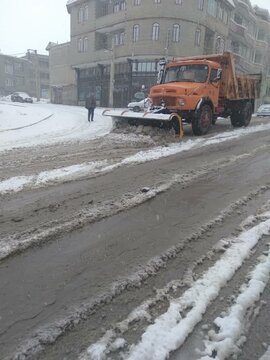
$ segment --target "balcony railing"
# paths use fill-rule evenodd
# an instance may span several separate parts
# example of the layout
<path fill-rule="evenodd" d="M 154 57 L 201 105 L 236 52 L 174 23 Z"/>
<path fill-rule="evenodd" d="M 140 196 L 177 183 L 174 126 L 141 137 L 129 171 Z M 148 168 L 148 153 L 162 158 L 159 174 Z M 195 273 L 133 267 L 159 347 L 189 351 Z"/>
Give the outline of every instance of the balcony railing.
<path fill-rule="evenodd" d="M 236 53 L 234 53 L 234 57 L 235 61 L 236 69 L 241 72 L 247 73 L 260 72 L 262 69 L 263 66 L 264 65 L 249 61 L 241 55 Z"/>
<path fill-rule="evenodd" d="M 236 33 L 244 37 L 247 29 L 242 25 L 237 23 L 232 19 L 231 18 L 230 25 L 230 30 L 231 30 Z"/>
<path fill-rule="evenodd" d="M 255 42 L 255 46 L 258 48 L 264 49 L 266 50 L 268 46 L 267 42 L 264 40 L 258 40 L 258 38 Z"/>

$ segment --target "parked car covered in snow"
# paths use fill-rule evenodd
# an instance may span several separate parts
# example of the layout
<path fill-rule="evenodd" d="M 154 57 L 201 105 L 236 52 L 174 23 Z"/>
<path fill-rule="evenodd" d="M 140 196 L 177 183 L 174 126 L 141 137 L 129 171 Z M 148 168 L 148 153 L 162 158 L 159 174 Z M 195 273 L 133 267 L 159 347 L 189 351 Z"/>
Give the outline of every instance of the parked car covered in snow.
<path fill-rule="evenodd" d="M 22 102 L 29 103 L 33 103 L 33 99 L 26 93 L 22 92 L 16 92 L 11 95 L 11 101 L 15 102 L 19 102 L 24 103 Z"/>
<path fill-rule="evenodd" d="M 260 117 L 270 116 L 270 104 L 262 104 L 258 109 L 256 115 Z"/>
<path fill-rule="evenodd" d="M 131 110 L 135 112 L 139 112 L 149 107 L 151 103 L 151 100 L 148 98 L 146 98 L 140 101 L 130 102 L 127 107 Z"/>

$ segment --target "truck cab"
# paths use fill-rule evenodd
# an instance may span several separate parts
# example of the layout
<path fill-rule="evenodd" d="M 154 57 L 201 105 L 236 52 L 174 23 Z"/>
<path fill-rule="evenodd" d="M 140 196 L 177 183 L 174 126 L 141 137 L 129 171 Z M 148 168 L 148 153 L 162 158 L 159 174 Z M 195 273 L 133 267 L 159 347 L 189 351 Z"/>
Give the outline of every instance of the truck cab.
<path fill-rule="evenodd" d="M 192 60 L 194 61 L 172 62 L 166 65 L 160 77 L 160 82 L 158 85 L 151 87 L 150 96 L 154 106 L 159 106 L 163 105 L 171 111 L 181 112 L 182 116 L 189 118 L 189 112 L 193 112 L 201 101 L 208 101 L 213 111 L 218 105 L 221 70 L 219 64 L 215 62 L 206 60 Z"/>
<path fill-rule="evenodd" d="M 185 122 L 190 123 L 194 123 L 202 109 L 204 109 L 204 115 L 199 127 L 198 134 L 206 133 L 214 121 L 214 115 L 219 102 L 219 96 L 220 82 L 222 71 L 218 62 L 202 59 L 199 60 L 174 61 L 164 65 L 159 76 L 159 84 L 152 87 L 149 96 L 154 106 L 157 107 L 161 106 L 166 108 L 170 112 L 178 113 Z"/>

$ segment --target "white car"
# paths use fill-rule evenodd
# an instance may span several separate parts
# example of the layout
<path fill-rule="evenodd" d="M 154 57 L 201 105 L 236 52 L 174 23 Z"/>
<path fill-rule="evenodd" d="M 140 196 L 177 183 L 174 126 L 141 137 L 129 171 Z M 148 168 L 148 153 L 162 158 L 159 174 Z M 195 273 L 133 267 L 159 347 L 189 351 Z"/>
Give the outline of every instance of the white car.
<path fill-rule="evenodd" d="M 256 114 L 259 118 L 260 117 L 270 116 L 270 104 L 262 104 L 258 109 Z"/>
<path fill-rule="evenodd" d="M 29 103 L 33 103 L 33 99 L 26 93 L 22 92 L 16 92 L 11 95 L 11 101 L 15 102 L 19 102 L 24 103 L 22 102 Z"/>
<path fill-rule="evenodd" d="M 131 102 L 127 105 L 128 109 L 129 109 L 135 112 L 139 112 L 144 110 L 148 108 L 150 106 L 151 102 L 152 101 L 148 98 L 146 98 L 142 100 L 137 102 Z"/>

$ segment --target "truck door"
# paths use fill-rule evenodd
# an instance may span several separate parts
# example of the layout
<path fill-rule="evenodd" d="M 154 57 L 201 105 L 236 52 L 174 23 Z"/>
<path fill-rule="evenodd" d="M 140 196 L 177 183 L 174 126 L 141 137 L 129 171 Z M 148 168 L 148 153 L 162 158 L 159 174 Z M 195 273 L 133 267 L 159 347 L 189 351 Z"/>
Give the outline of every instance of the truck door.
<path fill-rule="evenodd" d="M 213 68 L 212 68 L 210 72 L 209 87 L 209 96 L 212 100 L 215 108 L 216 107 L 218 106 L 219 92 L 220 83 L 221 75 L 221 69 Z"/>

